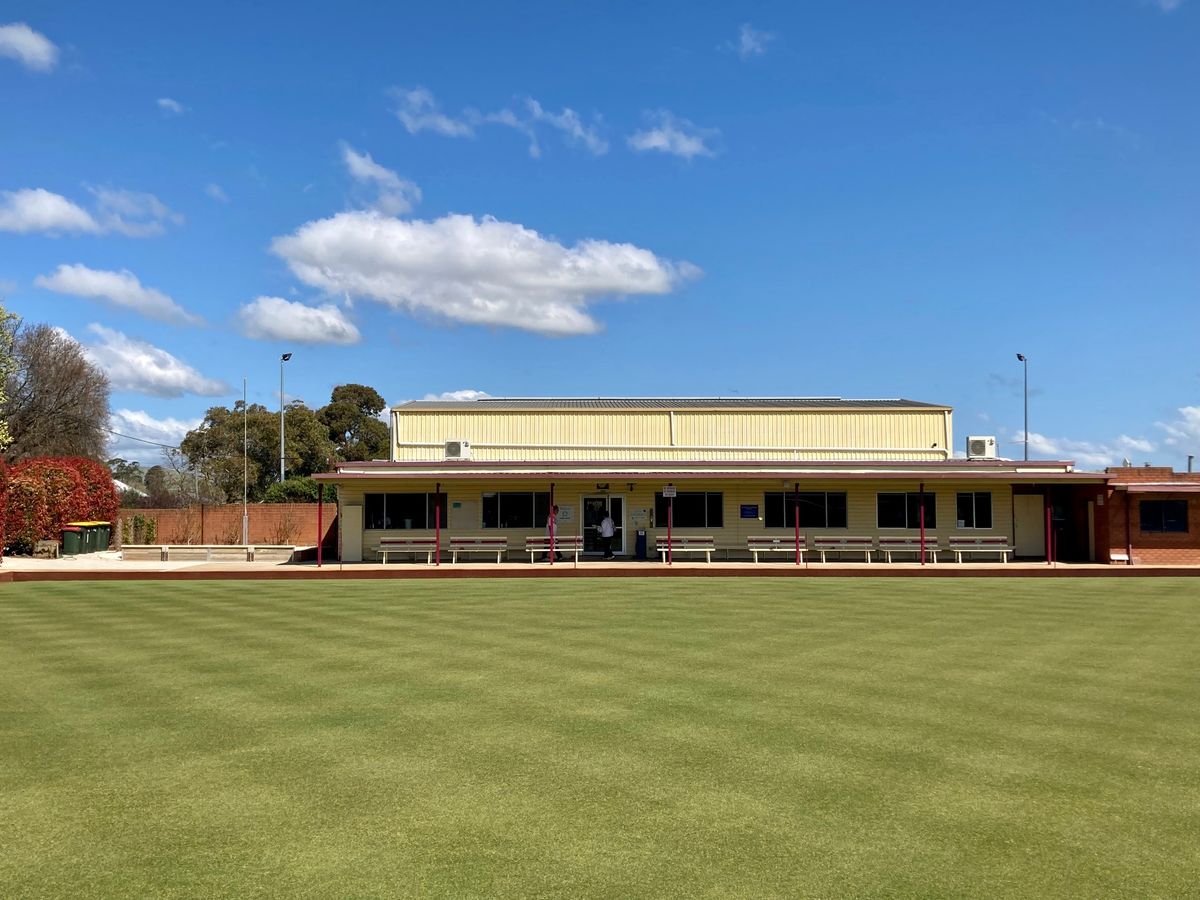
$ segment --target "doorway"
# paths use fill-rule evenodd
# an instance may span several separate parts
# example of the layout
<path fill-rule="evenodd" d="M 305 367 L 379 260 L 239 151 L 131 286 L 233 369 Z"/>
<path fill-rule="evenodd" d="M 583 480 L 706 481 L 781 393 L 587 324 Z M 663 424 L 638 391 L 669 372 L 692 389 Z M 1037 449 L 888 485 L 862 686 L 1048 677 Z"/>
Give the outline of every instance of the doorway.
<path fill-rule="evenodd" d="M 614 536 L 612 542 L 612 553 L 621 556 L 626 555 L 624 517 L 624 496 L 608 494 L 585 496 L 582 501 L 583 513 L 582 529 L 583 537 L 583 553 L 588 554 L 602 554 L 603 550 L 600 533 L 600 526 L 606 511 L 610 512 L 615 524 Z"/>
<path fill-rule="evenodd" d="M 1014 548 L 1014 557 L 1022 558 L 1046 559 L 1045 540 L 1045 502 L 1042 494 L 1013 494 L 1015 539 Z"/>

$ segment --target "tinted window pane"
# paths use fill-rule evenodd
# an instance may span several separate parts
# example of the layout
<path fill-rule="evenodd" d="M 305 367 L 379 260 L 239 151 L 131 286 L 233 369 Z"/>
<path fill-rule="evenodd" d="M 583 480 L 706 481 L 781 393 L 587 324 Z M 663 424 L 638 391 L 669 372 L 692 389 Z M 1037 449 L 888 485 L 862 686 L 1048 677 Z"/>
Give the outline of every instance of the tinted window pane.
<path fill-rule="evenodd" d="M 499 528 L 519 528 L 530 529 L 534 528 L 533 497 L 530 492 L 510 492 L 499 494 Z"/>
<path fill-rule="evenodd" d="M 974 499 L 975 495 L 970 493 L 959 493 L 957 496 L 957 511 L 956 515 L 957 527 L 968 528 L 975 528 L 975 510 Z"/>
<path fill-rule="evenodd" d="M 827 526 L 826 513 L 826 495 L 822 493 L 803 492 L 798 495 L 799 503 L 800 527 L 805 528 L 823 528 Z"/>
<path fill-rule="evenodd" d="M 878 527 L 883 528 L 906 528 L 906 495 L 895 493 L 879 493 L 877 499 Z"/>
<path fill-rule="evenodd" d="M 387 495 L 387 517 L 389 522 L 388 527 L 395 529 L 422 529 L 426 527 L 426 495 L 422 493 L 395 493 Z"/>
<path fill-rule="evenodd" d="M 784 527 L 786 523 L 785 518 L 785 505 L 791 502 L 791 495 L 775 492 L 767 492 L 764 497 L 764 518 L 765 526 L 769 528 Z"/>
<path fill-rule="evenodd" d="M 706 517 L 705 493 L 686 493 L 680 492 L 674 502 L 673 521 L 674 527 L 705 527 Z"/>
<path fill-rule="evenodd" d="M 495 528 L 499 526 L 499 514 L 498 495 L 495 493 L 485 493 L 482 498 L 482 527 L 487 528 Z"/>
<path fill-rule="evenodd" d="M 1140 503 L 1141 530 L 1147 532 L 1163 532 L 1186 533 L 1188 529 L 1186 500 L 1147 500 Z"/>
<path fill-rule="evenodd" d="M 719 528 L 723 527 L 723 494 L 711 492 L 707 494 L 707 516 L 706 527 L 711 528 Z"/>
<path fill-rule="evenodd" d="M 992 528 L 992 495 L 988 492 L 980 492 L 975 494 L 975 528 Z"/>
<path fill-rule="evenodd" d="M 827 528 L 848 528 L 848 513 L 847 494 L 843 492 L 831 492 L 826 494 L 827 514 Z"/>
<path fill-rule="evenodd" d="M 386 529 L 385 494 L 366 494 L 364 502 L 364 529 Z"/>

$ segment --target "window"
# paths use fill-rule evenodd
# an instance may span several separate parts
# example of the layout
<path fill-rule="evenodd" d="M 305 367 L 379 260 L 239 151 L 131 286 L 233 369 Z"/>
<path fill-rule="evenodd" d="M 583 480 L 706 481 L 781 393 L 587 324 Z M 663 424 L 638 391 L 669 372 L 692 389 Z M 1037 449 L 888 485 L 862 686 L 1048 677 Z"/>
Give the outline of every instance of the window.
<path fill-rule="evenodd" d="M 767 492 L 764 499 L 764 520 L 767 528 L 781 527 L 796 528 L 795 514 L 798 506 L 801 528 L 846 528 L 848 519 L 847 508 L 847 493 L 840 492 Z"/>
<path fill-rule="evenodd" d="M 550 492 L 500 492 L 496 493 L 485 493 L 482 498 L 482 528 L 521 528 L 525 529 L 544 528 L 549 515 L 550 505 Z"/>
<path fill-rule="evenodd" d="M 723 528 L 723 494 L 719 492 L 684 492 L 680 491 L 674 499 L 671 523 L 674 527 Z M 668 500 L 660 493 L 655 494 L 655 522 L 658 527 L 666 527 L 668 522 Z"/>
<path fill-rule="evenodd" d="M 441 527 L 446 527 L 447 494 L 421 493 L 365 494 L 364 507 L 364 529 L 394 530 L 431 529 L 435 527 L 435 508 L 440 507 Z"/>
<path fill-rule="evenodd" d="M 1188 533 L 1188 523 L 1188 505 L 1186 500 L 1142 500 L 1140 504 L 1140 527 L 1142 532 Z"/>
<path fill-rule="evenodd" d="M 917 529 L 921 526 L 920 512 L 922 495 L 924 499 L 924 524 L 926 528 L 936 528 L 936 494 L 927 492 L 923 495 L 917 491 L 907 493 L 878 493 L 877 498 L 877 515 L 879 528 L 902 528 Z"/>
<path fill-rule="evenodd" d="M 992 525 L 992 500 L 990 492 L 966 492 L 957 494 L 957 504 L 956 523 L 958 528 L 965 529 L 990 529 Z"/>

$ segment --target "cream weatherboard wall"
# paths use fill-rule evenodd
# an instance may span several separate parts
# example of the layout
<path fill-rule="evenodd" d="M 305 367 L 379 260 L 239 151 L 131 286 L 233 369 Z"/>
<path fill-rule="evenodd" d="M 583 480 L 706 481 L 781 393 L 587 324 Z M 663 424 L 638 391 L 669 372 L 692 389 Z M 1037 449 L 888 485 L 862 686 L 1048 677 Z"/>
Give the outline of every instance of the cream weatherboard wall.
<path fill-rule="evenodd" d="M 1012 537 L 1013 502 L 1011 486 L 992 480 L 926 482 L 926 494 L 934 497 L 937 527 L 927 531 L 930 542 L 955 534 Z M 678 490 L 722 493 L 723 528 L 677 528 L 677 534 L 712 534 L 720 551 L 717 557 L 748 558 L 746 539 L 754 534 L 792 535 L 792 528 L 765 528 L 765 493 L 791 491 L 794 484 L 770 480 L 698 480 L 678 481 Z M 449 505 L 447 535 L 483 534 L 507 536 L 510 559 L 529 559 L 523 551 L 525 537 L 544 535 L 544 522 L 531 529 L 483 529 L 481 518 L 483 493 L 498 491 L 549 492 L 548 481 L 512 479 L 501 482 L 477 480 L 441 484 Z M 433 493 L 436 482 L 419 480 L 363 479 L 340 485 L 344 558 L 349 561 L 378 559 L 379 541 L 385 537 L 431 535 L 433 530 L 363 529 L 362 516 L 365 494 L 394 492 Z M 800 491 L 844 491 L 847 495 L 848 527 L 801 530 L 808 537 L 824 534 L 876 537 L 887 535 L 917 535 L 917 529 L 880 529 L 877 520 L 877 495 L 881 492 L 916 492 L 920 486 L 916 480 L 802 480 Z M 646 482 L 610 483 L 610 493 L 625 498 L 626 554 L 634 553 L 634 531 L 644 523 L 633 520 L 634 510 L 654 510 L 656 493 L 664 485 Z M 993 528 L 964 531 L 956 528 L 958 492 L 991 492 Z M 579 534 L 583 497 L 604 494 L 591 482 L 565 481 L 554 484 L 555 503 L 572 509 L 572 520 L 560 523 L 560 534 Z M 666 522 L 646 523 L 652 553 L 654 537 L 666 533 Z M 741 506 L 758 506 L 759 518 L 741 519 Z M 361 546 L 361 556 L 348 555 Z"/>
<path fill-rule="evenodd" d="M 393 408 L 393 460 L 398 461 L 441 461 L 447 441 L 469 440 L 474 461 L 573 460 L 941 460 L 950 457 L 953 438 L 949 408 L 745 409 L 741 408 L 683 409 L 553 409 L 503 410 L 472 404 L 468 410 Z"/>

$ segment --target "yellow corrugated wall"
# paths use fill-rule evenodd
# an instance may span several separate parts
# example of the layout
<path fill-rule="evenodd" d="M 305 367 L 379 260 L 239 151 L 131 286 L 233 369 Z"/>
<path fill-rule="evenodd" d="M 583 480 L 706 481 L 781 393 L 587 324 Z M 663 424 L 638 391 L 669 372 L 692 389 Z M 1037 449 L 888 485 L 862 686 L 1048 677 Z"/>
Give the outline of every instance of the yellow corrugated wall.
<path fill-rule="evenodd" d="M 674 412 L 674 442 L 671 415 L 663 410 L 431 411 L 394 410 L 395 458 L 401 461 L 442 460 L 446 440 L 470 440 L 473 459 L 486 461 L 553 460 L 636 460 L 841 459 L 944 459 L 934 448 L 945 450 L 945 410 L 891 410 L 683 410 Z"/>

